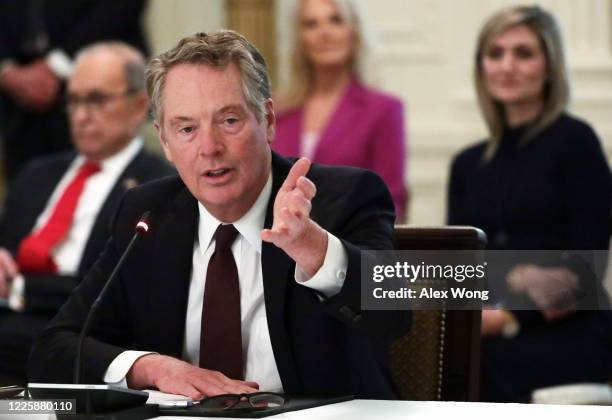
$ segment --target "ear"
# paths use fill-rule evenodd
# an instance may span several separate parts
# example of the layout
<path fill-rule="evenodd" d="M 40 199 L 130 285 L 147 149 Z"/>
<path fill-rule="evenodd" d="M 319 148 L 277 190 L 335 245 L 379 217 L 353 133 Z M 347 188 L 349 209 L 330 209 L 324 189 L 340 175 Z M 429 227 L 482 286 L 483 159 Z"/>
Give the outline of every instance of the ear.
<path fill-rule="evenodd" d="M 270 146 L 273 142 L 275 137 L 276 121 L 276 116 L 275 116 L 273 100 L 268 98 L 265 105 L 265 112 L 266 110 L 265 118 L 267 137 L 267 141 Z"/>
<path fill-rule="evenodd" d="M 133 95 L 130 99 L 130 106 L 132 110 L 133 121 L 136 126 L 140 126 L 146 119 L 149 108 L 149 103 L 148 98 L 145 92 L 138 92 Z"/>
<path fill-rule="evenodd" d="M 168 161 L 172 163 L 173 163 L 172 154 L 168 144 L 163 135 L 163 128 L 162 128 L 157 120 L 154 120 L 153 123 L 154 128 L 156 132 L 165 156 Z"/>

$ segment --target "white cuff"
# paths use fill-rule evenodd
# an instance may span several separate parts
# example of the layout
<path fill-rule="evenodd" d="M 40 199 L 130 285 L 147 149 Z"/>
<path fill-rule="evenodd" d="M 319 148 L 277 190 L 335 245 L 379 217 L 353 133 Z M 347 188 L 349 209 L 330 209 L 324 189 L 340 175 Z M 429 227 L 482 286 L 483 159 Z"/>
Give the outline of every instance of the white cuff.
<path fill-rule="evenodd" d="M 73 68 L 73 64 L 71 60 L 64 51 L 58 49 L 54 49 L 47 54 L 46 59 L 47 64 L 56 76 L 62 79 L 67 79 L 71 75 Z"/>
<path fill-rule="evenodd" d="M 13 278 L 11 282 L 11 286 L 8 298 L 8 304 L 9 308 L 16 312 L 23 312 L 25 305 L 25 299 L 24 295 L 25 291 L 25 280 L 23 274 L 19 274 Z"/>
<path fill-rule="evenodd" d="M 348 263 L 348 255 L 340 240 L 327 231 L 328 240 L 328 244 L 324 262 L 320 269 L 309 279 L 307 275 L 296 263 L 295 276 L 295 281 L 302 285 L 313 289 L 324 294 L 325 296 L 330 297 L 335 295 L 340 292 L 345 280 Z"/>
<path fill-rule="evenodd" d="M 104 376 L 103 381 L 108 384 L 116 385 L 120 387 L 127 388 L 127 383 L 126 378 L 127 374 L 137 359 L 148 354 L 155 354 L 155 352 L 139 351 L 129 350 L 121 353 L 113 360 L 107 369 Z"/>

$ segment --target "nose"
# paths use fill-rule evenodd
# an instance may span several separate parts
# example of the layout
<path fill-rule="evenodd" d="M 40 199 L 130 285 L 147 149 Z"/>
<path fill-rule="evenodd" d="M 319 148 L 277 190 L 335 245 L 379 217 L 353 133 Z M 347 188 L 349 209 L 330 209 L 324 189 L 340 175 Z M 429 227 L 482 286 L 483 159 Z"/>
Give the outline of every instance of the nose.
<path fill-rule="evenodd" d="M 69 110 L 69 112 L 72 122 L 78 124 L 83 122 L 89 119 L 91 113 L 89 108 L 83 104 L 79 104 L 79 105 L 74 107 Z"/>
<path fill-rule="evenodd" d="M 329 37 L 332 34 L 334 27 L 330 22 L 323 22 L 320 26 L 320 35 L 325 38 Z"/>
<path fill-rule="evenodd" d="M 505 53 L 507 54 L 504 54 L 501 60 L 501 66 L 502 70 L 507 71 L 512 71 L 514 68 L 516 64 L 516 60 L 513 54 L 509 53 Z"/>
<path fill-rule="evenodd" d="M 215 129 L 210 127 L 202 129 L 199 134 L 199 153 L 203 156 L 214 156 L 218 155 L 222 152 L 223 148 L 223 144 L 221 136 L 219 136 Z"/>

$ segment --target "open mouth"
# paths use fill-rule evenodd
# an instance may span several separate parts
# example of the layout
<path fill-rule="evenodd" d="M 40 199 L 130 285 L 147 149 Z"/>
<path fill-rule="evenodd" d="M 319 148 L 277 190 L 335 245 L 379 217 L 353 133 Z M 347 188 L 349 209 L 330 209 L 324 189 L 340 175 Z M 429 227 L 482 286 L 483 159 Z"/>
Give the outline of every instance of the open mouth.
<path fill-rule="evenodd" d="M 226 168 L 222 168 L 214 170 L 206 171 L 205 174 L 208 177 L 215 178 L 220 177 L 224 175 L 230 171 L 230 169 Z"/>

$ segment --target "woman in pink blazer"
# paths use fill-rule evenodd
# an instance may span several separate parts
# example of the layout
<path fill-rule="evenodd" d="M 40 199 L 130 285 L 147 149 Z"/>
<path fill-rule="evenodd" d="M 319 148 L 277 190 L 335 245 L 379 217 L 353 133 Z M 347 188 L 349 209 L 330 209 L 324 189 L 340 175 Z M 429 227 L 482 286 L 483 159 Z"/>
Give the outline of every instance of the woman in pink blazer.
<path fill-rule="evenodd" d="M 390 190 L 395 204 L 398 223 L 404 220 L 407 202 L 405 179 L 407 156 L 405 138 L 404 109 L 399 99 L 365 86 L 362 80 L 367 38 L 364 33 L 360 10 L 354 0 L 301 0 L 296 11 L 296 34 L 292 60 L 292 80 L 278 100 L 280 110 L 277 120 L 276 138 L 273 148 L 279 153 L 289 156 L 305 156 L 318 163 L 363 167 L 375 171 L 383 178 Z"/>

